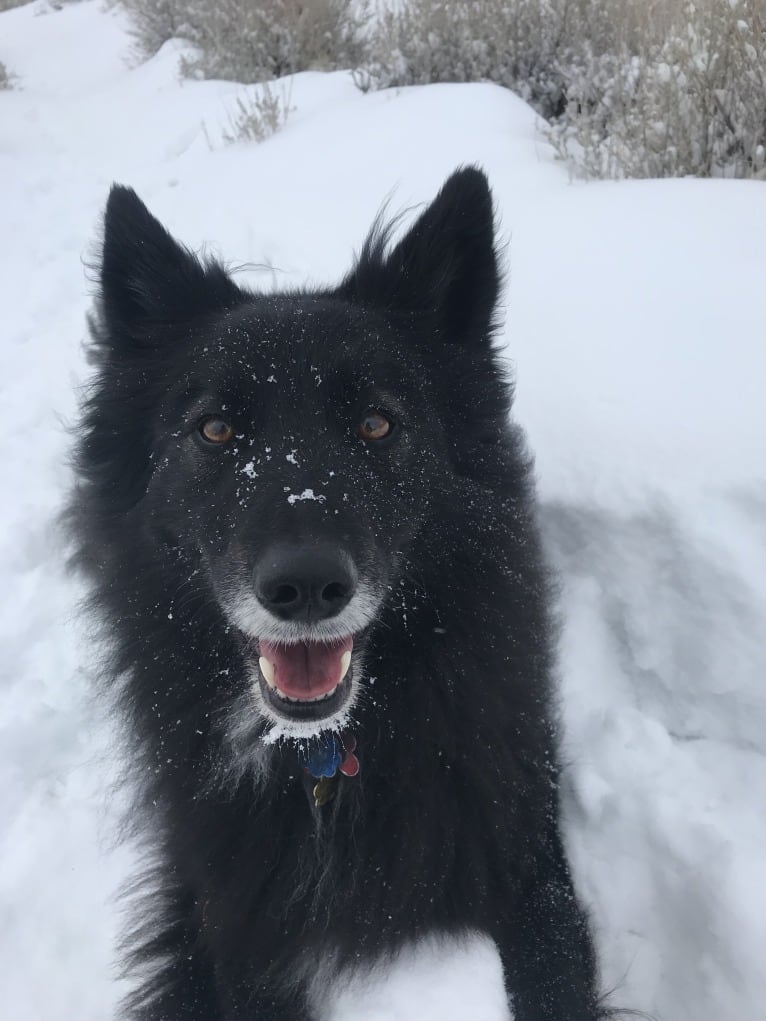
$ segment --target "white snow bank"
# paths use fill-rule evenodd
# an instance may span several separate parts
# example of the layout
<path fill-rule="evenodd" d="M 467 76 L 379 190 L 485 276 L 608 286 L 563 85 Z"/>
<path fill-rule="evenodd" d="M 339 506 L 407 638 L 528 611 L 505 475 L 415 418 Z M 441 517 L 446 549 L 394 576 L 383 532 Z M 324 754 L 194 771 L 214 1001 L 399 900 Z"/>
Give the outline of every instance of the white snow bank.
<path fill-rule="evenodd" d="M 76 588 L 63 574 L 52 520 L 67 483 L 67 440 L 58 418 L 74 413 L 73 382 L 84 375 L 80 346 L 89 294 L 80 257 L 88 256 L 110 181 L 130 183 L 177 235 L 191 245 L 212 244 L 234 262 L 260 264 L 245 275 L 261 286 L 337 279 L 388 193 L 394 210 L 430 199 L 455 165 L 479 161 L 490 173 L 509 250 L 506 338 L 518 375 L 518 413 L 536 450 L 548 548 L 563 577 L 564 622 L 562 667 L 570 776 L 568 830 L 580 888 L 593 909 L 607 984 L 619 986 L 615 1001 L 655 1012 L 664 1021 L 764 1021 L 766 927 L 766 693 L 766 460 L 764 448 L 766 189 L 762 183 L 681 181 L 572 186 L 536 130 L 534 115 L 517 99 L 492 85 L 439 86 L 361 95 L 346 74 L 298 74 L 290 86 L 291 115 L 283 131 L 265 144 L 215 148 L 240 86 L 176 80 L 177 45 L 131 71 L 124 18 L 90 0 L 55 11 L 36 3 L 0 15 L 0 57 L 18 77 L 18 90 L 0 93 L 0 206 L 5 494 L 1 509 L 0 570 L 7 595 L 0 624 L 3 653 L 0 693 L 0 906 L 5 943 L 0 960 L 0 1017 L 5 1021 L 104 1021 L 119 993 L 110 966 L 119 919 L 110 895 L 131 868 L 132 853 L 111 845 L 116 812 L 110 734 L 87 702 L 87 645 L 74 627 Z M 505 1014 L 497 956 L 480 940 L 473 949 L 423 947 L 364 991 L 346 990 L 328 1012 L 337 1021 L 404 1021 L 408 1018 L 500 1020 Z"/>

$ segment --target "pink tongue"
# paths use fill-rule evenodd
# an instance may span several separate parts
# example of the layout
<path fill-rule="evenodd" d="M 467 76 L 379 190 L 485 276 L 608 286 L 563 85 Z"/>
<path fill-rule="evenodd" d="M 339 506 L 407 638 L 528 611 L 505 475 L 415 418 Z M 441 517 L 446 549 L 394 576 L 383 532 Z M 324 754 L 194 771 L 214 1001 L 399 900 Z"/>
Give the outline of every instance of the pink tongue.
<path fill-rule="evenodd" d="M 299 643 L 286 646 L 260 640 L 260 655 L 273 664 L 275 672 L 274 682 L 281 692 L 293 698 L 314 698 L 332 690 L 341 680 L 343 652 L 351 651 L 354 637 L 350 636 L 335 644 L 319 643 Z"/>

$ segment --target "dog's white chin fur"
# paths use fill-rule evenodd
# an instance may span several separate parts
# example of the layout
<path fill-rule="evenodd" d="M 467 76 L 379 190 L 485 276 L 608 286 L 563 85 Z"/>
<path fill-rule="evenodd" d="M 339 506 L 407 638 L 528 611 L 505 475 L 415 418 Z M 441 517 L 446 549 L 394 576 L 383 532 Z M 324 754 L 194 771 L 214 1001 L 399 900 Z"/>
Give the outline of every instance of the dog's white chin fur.
<path fill-rule="evenodd" d="M 350 694 L 341 709 L 326 717 L 315 721 L 291 720 L 282 717 L 270 707 L 261 690 L 254 663 L 251 668 L 256 674 L 251 684 L 238 696 L 218 722 L 223 739 L 221 756 L 210 773 L 211 788 L 235 788 L 244 777 L 249 776 L 256 785 L 265 784 L 268 779 L 276 746 L 283 741 L 301 742 L 316 737 L 324 732 L 339 732 L 354 725 L 353 710 L 363 690 L 358 677 L 352 677 Z"/>
<path fill-rule="evenodd" d="M 264 744 L 273 744 L 283 740 L 299 740 L 311 738 L 327 731 L 339 732 L 348 726 L 356 699 L 359 686 L 355 677 L 351 678 L 350 691 L 342 707 L 328 716 L 314 720 L 291 719 L 280 714 L 265 698 L 260 685 L 257 666 L 249 664 L 250 681 L 253 694 L 254 709 L 262 719 L 271 725 L 261 738 Z"/>
<path fill-rule="evenodd" d="M 262 737 L 263 744 L 272 745 L 284 740 L 305 740 L 319 735 L 324 732 L 339 732 L 350 726 L 353 694 L 353 690 L 348 701 L 343 708 L 332 715 L 319 720 L 310 721 L 281 718 L 274 720 L 271 727 Z"/>

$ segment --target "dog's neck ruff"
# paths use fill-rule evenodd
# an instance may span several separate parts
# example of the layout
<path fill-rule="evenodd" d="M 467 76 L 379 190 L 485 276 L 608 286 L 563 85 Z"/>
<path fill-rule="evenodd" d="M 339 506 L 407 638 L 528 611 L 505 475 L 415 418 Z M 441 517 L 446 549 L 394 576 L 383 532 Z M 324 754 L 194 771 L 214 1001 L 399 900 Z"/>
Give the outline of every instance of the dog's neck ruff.
<path fill-rule="evenodd" d="M 319 737 L 307 751 L 304 769 L 315 807 L 319 808 L 331 801 L 335 795 L 337 777 L 339 773 L 347 777 L 355 777 L 360 771 L 360 762 L 355 753 L 357 746 L 356 738 L 346 731 L 338 735 L 331 732 Z"/>

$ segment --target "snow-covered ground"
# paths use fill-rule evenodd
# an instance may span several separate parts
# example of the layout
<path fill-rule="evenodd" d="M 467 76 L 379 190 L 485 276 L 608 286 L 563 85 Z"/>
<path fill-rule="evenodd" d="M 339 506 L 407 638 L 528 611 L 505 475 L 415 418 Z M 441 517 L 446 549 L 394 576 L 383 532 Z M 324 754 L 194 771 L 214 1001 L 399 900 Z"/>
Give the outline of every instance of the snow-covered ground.
<path fill-rule="evenodd" d="M 339 277 L 386 194 L 396 209 L 426 201 L 456 164 L 479 161 L 490 174 L 508 243 L 507 344 L 519 378 L 517 411 L 537 453 L 547 544 L 563 579 L 563 698 L 570 776 L 567 831 L 580 889 L 592 909 L 607 984 L 618 987 L 615 1001 L 654 1012 L 663 1021 L 763 1021 L 766 1016 L 766 543 L 766 187 L 763 183 L 692 181 L 571 184 L 522 101 L 491 85 L 434 86 L 362 95 L 346 74 L 299 74 L 291 86 L 292 115 L 282 132 L 264 144 L 221 147 L 218 141 L 240 87 L 231 83 L 177 81 L 178 48 L 169 44 L 149 63 L 129 69 L 125 18 L 90 0 L 54 11 L 38 2 L 0 15 L 0 58 L 18 78 L 16 91 L 0 92 L 0 280 L 4 489 L 0 515 L 0 573 L 5 593 L 0 621 L 0 1021 L 105 1021 L 119 992 L 111 961 L 120 919 L 113 892 L 130 871 L 134 853 L 115 842 L 112 735 L 88 699 L 88 646 L 76 620 L 77 585 L 63 573 L 60 539 L 51 524 L 68 482 L 66 422 L 73 419 L 75 385 L 86 373 L 81 347 L 89 287 L 82 262 L 91 252 L 108 186 L 115 179 L 133 185 L 170 229 L 192 246 L 212 245 L 234 262 L 260 264 L 243 275 L 262 286 Z M 422 947 L 367 987 L 344 992 L 329 1013 L 333 1021 L 500 1021 L 506 1017 L 497 958 L 486 942 L 463 948 Z"/>

